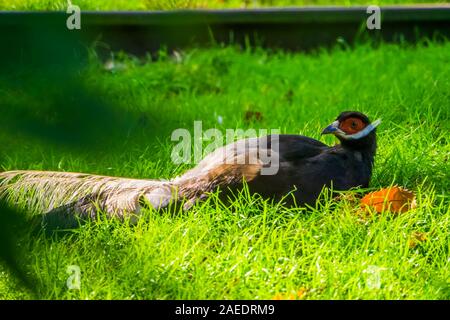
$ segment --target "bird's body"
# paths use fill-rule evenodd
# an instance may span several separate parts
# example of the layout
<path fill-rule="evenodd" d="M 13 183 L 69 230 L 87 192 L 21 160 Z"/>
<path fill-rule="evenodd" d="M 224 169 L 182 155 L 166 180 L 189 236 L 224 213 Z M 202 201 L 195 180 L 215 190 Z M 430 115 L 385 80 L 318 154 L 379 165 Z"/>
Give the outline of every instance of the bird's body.
<path fill-rule="evenodd" d="M 330 147 L 318 141 L 302 136 L 280 135 L 274 139 L 279 139 L 280 153 L 280 167 L 276 175 L 260 175 L 248 183 L 250 191 L 258 193 L 264 197 L 279 200 L 291 191 L 293 197 L 285 198 L 286 202 L 301 206 L 306 205 L 314 205 L 319 195 L 324 187 L 331 188 L 335 190 L 348 190 L 355 187 L 367 187 L 371 176 L 373 159 L 373 153 L 368 150 L 357 151 L 338 145 Z"/>
<path fill-rule="evenodd" d="M 314 205 L 323 187 L 331 187 L 335 190 L 348 190 L 355 187 L 367 187 L 370 180 L 376 148 L 375 128 L 364 115 L 354 112 L 342 113 L 323 133 L 335 133 L 342 143 L 331 147 L 311 138 L 298 135 L 271 135 L 266 137 L 243 139 L 218 149 L 205 157 L 198 165 L 181 176 L 167 181 L 118 178 L 74 173 L 35 171 L 13 171 L 0 173 L 0 192 L 14 201 L 18 199 L 20 193 L 35 193 L 30 199 L 30 205 L 39 206 L 41 210 L 66 217 L 77 213 L 82 216 L 94 216 L 99 208 L 111 215 L 123 215 L 128 212 L 138 213 L 143 205 L 151 206 L 155 209 L 163 208 L 174 202 L 183 202 L 185 210 L 190 208 L 194 203 L 207 197 L 210 192 L 220 189 L 225 196 L 242 187 L 244 180 L 250 191 L 275 200 L 280 200 L 290 193 L 292 196 L 284 198 L 287 204 L 303 206 Z M 361 128 L 355 132 L 339 127 L 340 123 L 345 123 L 346 119 L 356 119 Z M 275 174 L 264 174 L 264 168 L 274 165 L 278 166 Z M 269 163 L 264 154 L 268 155 L 273 163 Z"/>

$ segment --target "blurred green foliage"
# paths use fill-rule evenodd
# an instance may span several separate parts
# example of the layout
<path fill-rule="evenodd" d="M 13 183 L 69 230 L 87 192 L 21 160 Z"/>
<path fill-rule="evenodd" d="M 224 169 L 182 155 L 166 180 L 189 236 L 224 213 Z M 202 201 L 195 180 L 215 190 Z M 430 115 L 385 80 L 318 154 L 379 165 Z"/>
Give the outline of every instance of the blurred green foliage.
<path fill-rule="evenodd" d="M 269 7 L 327 5 L 340 5 L 344 6 L 359 5 L 385 5 L 402 4 L 425 3 L 445 3 L 444 1 L 436 0 L 161 0 L 111 0 L 107 1 L 99 0 L 73 0 L 72 3 L 79 6 L 83 10 L 162 10 L 185 9 L 210 9 L 233 8 L 250 8 Z M 67 0 L 0 0 L 0 10 L 65 10 L 67 7 Z"/>
<path fill-rule="evenodd" d="M 2 150 L 0 157 L 0 168 L 3 167 L 4 157 L 8 155 L 8 150 L 26 140 L 33 141 L 38 144 L 51 145 L 71 151 L 89 151 L 91 155 L 113 148 L 122 137 L 130 132 L 130 121 L 134 116 L 130 113 L 124 113 L 124 108 L 118 108 L 111 98 L 92 82 L 86 83 L 81 72 L 87 67 L 93 53 L 81 45 L 77 34 L 62 28 L 56 30 L 49 25 L 38 25 L 20 26 L 12 32 L 5 32 L 2 36 L 2 48 L 0 52 L 0 123 L 0 143 Z M 36 292 L 34 277 L 27 269 L 27 253 L 20 248 L 33 240 L 29 217 L 1 199 L 0 204 L 0 260 L 29 288 Z"/>

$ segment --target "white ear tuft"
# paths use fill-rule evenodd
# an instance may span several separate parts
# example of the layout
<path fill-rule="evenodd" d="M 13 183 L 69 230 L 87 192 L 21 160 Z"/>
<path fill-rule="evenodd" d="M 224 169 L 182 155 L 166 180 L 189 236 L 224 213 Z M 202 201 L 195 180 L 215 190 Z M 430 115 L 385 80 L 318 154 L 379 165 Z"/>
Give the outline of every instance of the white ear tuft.
<path fill-rule="evenodd" d="M 372 127 L 375 128 L 380 124 L 381 124 L 382 120 L 380 119 L 382 118 L 378 119 L 371 123 Z"/>

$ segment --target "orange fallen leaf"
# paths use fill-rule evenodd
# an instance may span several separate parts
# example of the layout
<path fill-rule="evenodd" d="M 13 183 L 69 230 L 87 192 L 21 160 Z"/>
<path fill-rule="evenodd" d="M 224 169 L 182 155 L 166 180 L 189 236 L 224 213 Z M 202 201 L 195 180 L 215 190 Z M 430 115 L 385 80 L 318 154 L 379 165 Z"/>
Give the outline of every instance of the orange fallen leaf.
<path fill-rule="evenodd" d="M 390 211 L 396 213 L 402 213 L 407 211 L 416 207 L 416 202 L 414 193 L 406 189 L 396 186 L 392 186 L 394 187 L 384 188 L 379 190 L 368 194 L 361 199 L 361 206 L 364 208 L 371 208 L 380 213 L 384 211 Z"/>
<path fill-rule="evenodd" d="M 297 297 L 300 299 L 302 299 L 305 295 L 307 293 L 307 289 L 303 287 L 301 288 L 297 291 Z"/>
<path fill-rule="evenodd" d="M 296 298 L 297 297 L 293 294 L 286 295 L 280 294 L 279 293 L 275 295 L 272 299 L 273 300 L 295 300 Z"/>
<path fill-rule="evenodd" d="M 284 300 L 283 297 L 283 295 L 282 295 L 278 293 L 279 294 L 277 294 L 271 299 L 274 300 Z"/>
<path fill-rule="evenodd" d="M 244 118 L 245 122 L 249 122 L 253 121 L 260 122 L 263 120 L 263 116 L 261 112 L 257 111 L 246 111 L 245 116 Z"/>
<path fill-rule="evenodd" d="M 410 248 L 414 248 L 419 244 L 422 242 L 425 242 L 427 239 L 427 233 L 415 231 L 411 234 L 409 241 L 408 242 Z"/>
<path fill-rule="evenodd" d="M 274 300 L 291 300 L 302 299 L 305 294 L 306 294 L 307 290 L 306 288 L 302 287 L 297 292 L 293 293 L 285 294 L 278 293 L 271 299 Z"/>

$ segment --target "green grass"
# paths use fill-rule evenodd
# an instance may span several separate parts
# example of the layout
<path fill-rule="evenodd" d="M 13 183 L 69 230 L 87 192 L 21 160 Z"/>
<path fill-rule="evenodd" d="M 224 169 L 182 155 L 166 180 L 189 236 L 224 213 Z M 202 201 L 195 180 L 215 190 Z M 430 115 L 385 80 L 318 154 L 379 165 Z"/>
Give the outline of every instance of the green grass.
<path fill-rule="evenodd" d="M 305 289 L 304 299 L 450 299 L 449 238 L 449 167 L 450 143 L 449 130 L 450 102 L 450 43 L 438 44 L 430 42 L 415 47 L 387 45 L 374 49 L 367 45 L 308 54 L 240 50 L 233 48 L 202 49 L 181 53 L 181 60 L 168 55 L 150 63 L 128 58 L 116 59 L 116 69 L 106 72 L 95 58 L 79 76 L 90 84 L 101 88 L 121 106 L 124 114 L 134 112 L 142 116 L 129 135 L 122 136 L 118 148 L 100 152 L 73 151 L 17 136 L 3 136 L 3 169 L 37 169 L 75 171 L 144 178 L 167 178 L 181 173 L 187 166 L 174 166 L 170 160 L 170 132 L 176 128 L 192 129 L 194 120 L 203 120 L 203 128 L 278 128 L 282 133 L 303 134 L 333 144 L 333 137 L 320 137 L 320 131 L 343 110 L 358 110 L 366 113 L 373 119 L 380 117 L 384 120 L 378 131 L 379 146 L 371 187 L 378 188 L 398 184 L 417 192 L 418 209 L 396 216 L 387 212 L 379 215 L 361 216 L 357 203 L 350 200 L 328 200 L 315 210 L 290 209 L 244 194 L 229 207 L 219 204 L 215 197 L 185 213 L 146 212 L 136 225 L 103 219 L 88 223 L 64 236 L 52 237 L 39 233 L 22 242 L 32 273 L 38 277 L 39 297 L 50 299 L 268 299 L 278 296 L 285 297 Z M 0 298 L 16 299 L 29 297 L 5 269 L 0 275 Z M 82 273 L 81 290 L 67 290 L 68 265 L 79 265 Z M 245 123 L 245 111 L 260 111 L 264 117 L 261 122 Z M 24 99 L 21 91 L 0 89 L 1 96 L 8 100 Z M 426 240 L 410 248 L 410 238 L 417 232 L 426 233 Z M 379 276 L 380 288 L 369 286 Z M 217 123 L 218 116 L 223 116 L 223 124 Z M 34 105 L 46 105 L 44 99 Z"/>
<path fill-rule="evenodd" d="M 260 0 L 256 1 L 252 0 L 167 0 L 163 1 L 157 0 L 111 0 L 107 1 L 99 0 L 72 0 L 73 4 L 80 6 L 81 10 L 167 10 L 176 9 L 199 8 L 219 9 L 220 8 L 248 8 L 263 7 L 286 6 L 337 5 L 347 6 L 354 5 L 371 5 L 375 4 L 382 5 L 432 3 L 445 3 L 445 1 L 437 0 Z M 0 10 L 65 10 L 67 7 L 67 0 L 0 0 Z"/>

